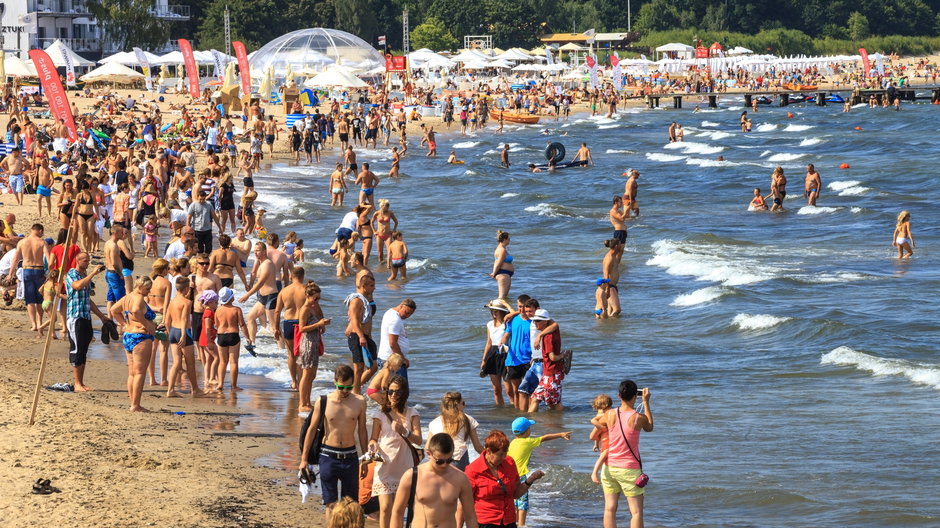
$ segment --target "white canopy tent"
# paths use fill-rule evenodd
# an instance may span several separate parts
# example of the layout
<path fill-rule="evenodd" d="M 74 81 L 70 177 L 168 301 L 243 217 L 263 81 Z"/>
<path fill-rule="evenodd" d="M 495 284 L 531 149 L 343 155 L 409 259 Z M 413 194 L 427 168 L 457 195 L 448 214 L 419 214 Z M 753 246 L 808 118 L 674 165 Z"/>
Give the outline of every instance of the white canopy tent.
<path fill-rule="evenodd" d="M 749 55 L 754 53 L 753 51 L 746 48 L 740 46 L 736 46 L 726 52 L 726 55 L 732 56 L 745 55 Z"/>
<path fill-rule="evenodd" d="M 675 54 L 676 57 L 689 59 L 693 57 L 695 48 L 692 46 L 681 43 L 670 43 L 657 47 L 655 51 L 658 53 L 666 53 Z"/>
<path fill-rule="evenodd" d="M 45 49 L 47 53 L 57 67 L 62 67 L 66 66 L 65 54 L 70 56 L 73 66 L 78 67 L 90 67 L 95 65 L 95 62 L 86 59 L 77 54 L 61 41 L 57 39 Z"/>
<path fill-rule="evenodd" d="M 4 59 L 4 69 L 5 77 L 36 77 L 39 75 L 31 61 L 28 63 L 15 55 L 6 55 Z"/>
<path fill-rule="evenodd" d="M 309 88 L 326 87 L 362 88 L 368 86 L 365 82 L 358 78 L 342 71 L 335 69 L 329 69 L 305 81 L 304 86 Z"/>
<path fill-rule="evenodd" d="M 538 59 L 516 48 L 512 48 L 496 56 L 495 59 L 499 59 L 507 61 L 532 61 Z"/>
<path fill-rule="evenodd" d="M 102 59 L 97 62 L 100 64 L 104 64 L 114 62 L 127 66 L 140 65 L 136 55 L 133 51 L 128 52 L 120 52 Z M 159 64 L 160 56 L 144 51 L 143 53 L 147 59 L 151 66 Z"/>
<path fill-rule="evenodd" d="M 455 56 L 450 59 L 458 62 L 479 61 L 488 61 L 493 58 L 480 52 L 475 50 L 464 50 L 464 51 Z"/>
<path fill-rule="evenodd" d="M 116 82 L 127 83 L 142 80 L 146 77 L 141 73 L 134 70 L 115 61 L 111 61 L 95 69 L 80 77 L 79 79 L 86 82 Z"/>

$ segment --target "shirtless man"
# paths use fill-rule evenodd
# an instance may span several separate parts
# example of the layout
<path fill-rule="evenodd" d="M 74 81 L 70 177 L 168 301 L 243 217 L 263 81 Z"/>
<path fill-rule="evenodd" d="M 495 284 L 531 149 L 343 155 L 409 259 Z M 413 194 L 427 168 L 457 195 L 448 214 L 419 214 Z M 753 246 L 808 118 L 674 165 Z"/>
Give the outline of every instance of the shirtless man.
<path fill-rule="evenodd" d="M 190 384 L 192 396 L 200 396 L 205 393 L 199 388 L 197 377 L 197 369 L 193 349 L 194 342 L 191 325 L 192 310 L 193 302 L 190 298 L 191 282 L 188 277 L 177 277 L 175 287 L 177 292 L 167 307 L 164 322 L 168 330 L 168 336 L 173 358 L 173 365 L 169 374 L 167 398 L 180 396 L 174 389 L 180 382 L 180 374 L 184 370 L 183 365 L 185 360 L 185 371 Z"/>
<path fill-rule="evenodd" d="M 347 120 L 344 117 L 337 120 L 336 127 L 336 131 L 339 137 L 341 144 L 341 150 L 346 151 L 349 146 L 349 125 Z"/>
<path fill-rule="evenodd" d="M 605 246 L 608 250 L 604 257 L 602 264 L 602 280 L 606 287 L 606 317 L 615 317 L 621 313 L 621 305 L 618 286 L 620 275 L 620 265 L 625 245 L 615 238 L 605 241 Z"/>
<path fill-rule="evenodd" d="M 676 131 L 677 127 L 677 123 L 673 121 L 670 125 L 668 129 L 668 134 L 669 142 L 672 143 L 677 141 L 677 135 Z"/>
<path fill-rule="evenodd" d="M 47 205 L 47 214 L 52 217 L 51 207 L 51 196 L 53 192 L 53 175 L 51 170 L 50 170 L 43 154 L 41 152 L 36 155 L 37 163 L 37 187 L 36 191 L 37 197 L 37 212 L 40 217 L 42 216 L 42 204 L 44 200 Z"/>
<path fill-rule="evenodd" d="M 342 170 L 342 164 L 337 162 L 335 170 L 330 175 L 329 185 L 331 198 L 331 206 L 337 206 L 342 207 L 345 194 L 348 190 Z"/>
<path fill-rule="evenodd" d="M 54 135 L 53 146 L 55 151 L 64 152 L 68 149 L 68 139 L 70 135 L 69 129 L 65 123 L 65 119 L 60 119 L 58 124 L 54 127 Z M 77 113 L 73 112 L 73 115 L 78 115 Z"/>
<path fill-rule="evenodd" d="M 628 216 L 628 212 L 623 205 L 623 200 L 621 196 L 614 196 L 611 209 L 609 211 L 609 219 L 614 230 L 612 237 L 625 245 L 628 235 L 625 221 Z"/>
<path fill-rule="evenodd" d="M 344 364 L 336 367 L 334 377 L 335 391 L 325 396 L 325 407 L 324 416 L 325 422 L 322 450 L 318 460 L 312 461 L 319 465 L 322 498 L 326 509 L 326 524 L 329 524 L 333 505 L 340 499 L 339 483 L 342 483 L 342 495 L 358 500 L 359 475 L 358 452 L 356 448 L 357 441 L 363 452 L 368 444 L 366 428 L 366 402 L 363 396 L 349 392 L 355 386 L 353 369 Z M 322 396 L 315 401 L 310 425 L 305 436 L 299 466 L 300 471 L 309 470 L 308 459 L 319 420 L 320 405 L 323 401 Z"/>
<path fill-rule="evenodd" d="M 155 374 L 157 358 L 156 348 L 158 344 L 161 352 L 160 358 L 162 382 L 158 385 L 168 386 L 168 344 L 164 321 L 166 309 L 170 302 L 173 285 L 166 279 L 169 264 L 165 259 L 159 258 L 153 261 L 151 274 L 152 284 L 151 289 L 147 296 L 147 303 L 156 314 L 154 324 L 157 329 L 156 336 L 155 351 L 151 357 L 151 363 L 149 367 L 150 386 L 158 386 Z"/>
<path fill-rule="evenodd" d="M 391 158 L 392 163 L 387 177 L 393 178 L 399 176 L 401 155 L 398 151 L 398 147 L 392 147 Z"/>
<path fill-rule="evenodd" d="M 805 196 L 807 199 L 807 206 L 815 206 L 822 187 L 821 176 L 816 170 L 813 164 L 808 164 L 805 180 Z"/>
<path fill-rule="evenodd" d="M 0 169 L 4 170 L 9 176 L 8 181 L 13 194 L 18 205 L 23 205 L 24 183 L 24 178 L 23 173 L 26 165 L 26 161 L 20 154 L 20 150 L 18 147 L 12 149 L 9 155 L 0 162 Z"/>
<path fill-rule="evenodd" d="M 353 150 L 352 146 L 348 146 L 345 150 L 344 155 L 344 162 L 346 169 L 343 176 L 352 175 L 358 175 L 358 165 L 356 159 L 356 155 Z"/>
<path fill-rule="evenodd" d="M 294 354 L 294 330 L 299 321 L 300 312 L 306 301 L 304 278 L 305 273 L 303 267 L 295 267 L 292 272 L 292 282 L 278 293 L 275 306 L 273 326 L 275 339 L 283 341 L 287 349 L 288 367 L 292 380 L 291 389 L 297 389 L 300 374 L 297 364 L 297 358 Z M 284 318 L 280 319 L 282 310 Z"/>
<path fill-rule="evenodd" d="M 637 180 L 640 175 L 639 171 L 635 169 L 631 169 L 628 173 L 623 174 L 629 176 L 625 184 L 623 199 L 626 217 L 629 217 L 630 211 L 633 211 L 634 216 L 638 217 L 640 212 L 637 200 L 637 193 L 638 189 Z"/>
<path fill-rule="evenodd" d="M 391 528 L 403 528 L 403 520 L 410 496 L 413 479 L 417 477 L 414 504 L 413 526 L 431 526 L 443 528 L 456 528 L 466 523 L 467 528 L 477 528 L 478 524 L 473 501 L 473 490 L 466 474 L 446 461 L 452 458 L 454 450 L 454 441 L 448 433 L 439 433 L 432 436 L 428 442 L 429 460 L 417 467 L 417 475 L 414 469 L 406 470 L 402 477 L 396 494 L 391 517 Z M 457 513 L 462 509 L 462 518 L 457 519 Z"/>
<path fill-rule="evenodd" d="M 269 148 L 269 153 L 273 155 L 275 141 L 279 136 L 279 131 L 274 116 L 269 116 L 269 120 L 264 125 L 265 141 Z"/>
<path fill-rule="evenodd" d="M 123 270 L 122 251 L 119 242 L 124 238 L 124 228 L 120 226 L 112 226 L 111 232 L 111 236 L 105 244 L 104 249 L 104 253 L 106 269 L 107 294 L 106 298 L 108 311 L 110 314 L 110 309 L 113 304 L 121 300 L 126 294 L 126 287 L 123 275 Z"/>
<path fill-rule="evenodd" d="M 244 304 L 252 295 L 257 294 L 257 302 L 247 315 L 247 324 L 249 332 L 249 340 L 254 343 L 258 329 L 257 321 L 262 315 L 266 315 L 268 321 L 271 325 L 272 335 L 276 330 L 273 326 L 275 319 L 275 311 L 277 299 L 276 270 L 275 266 L 268 257 L 268 248 L 264 242 L 256 242 L 254 252 L 256 261 L 250 284 L 251 288 L 237 302 Z"/>
<path fill-rule="evenodd" d="M 363 169 L 358 175 L 355 182 L 356 184 L 361 186 L 359 197 L 359 203 L 362 204 L 368 203 L 374 205 L 374 191 L 379 182 L 378 178 L 370 169 L 368 163 L 363 163 Z"/>
<path fill-rule="evenodd" d="M 590 149 L 587 147 L 586 143 L 581 143 L 581 146 L 576 154 L 572 160 L 572 162 L 580 162 L 580 166 L 594 165 L 593 157 L 592 157 Z"/>
<path fill-rule="evenodd" d="M 377 370 L 377 347 L 371 336 L 373 320 L 376 310 L 372 296 L 375 289 L 375 278 L 370 275 L 363 275 L 359 280 L 355 293 L 348 295 L 344 302 L 347 306 L 348 324 L 345 330 L 348 347 L 352 355 L 355 385 L 352 391 L 356 394 L 361 394 L 361 386 L 367 382 Z M 367 359 L 369 363 L 368 369 L 365 365 Z M 370 357 L 365 357 L 365 352 Z"/>
<path fill-rule="evenodd" d="M 238 255 L 231 248 L 232 239 L 226 234 L 220 234 L 219 239 L 220 247 L 211 253 L 209 259 L 210 260 L 209 269 L 220 278 L 220 283 L 222 287 L 232 287 L 234 283 L 234 274 L 237 272 L 244 286 L 247 288 L 248 282 L 241 266 Z"/>
<path fill-rule="evenodd" d="M 505 144 L 500 156 L 501 162 L 499 167 L 505 168 L 509 168 L 511 165 L 509 161 L 509 151 L 510 147 L 509 144 Z"/>
<path fill-rule="evenodd" d="M 242 274 L 244 274 L 244 270 L 247 266 L 247 262 L 251 253 L 252 247 L 251 241 L 245 235 L 245 228 L 240 227 L 235 231 L 236 238 L 230 241 L 231 248 L 238 258 L 240 267 L 242 268 Z"/>
<path fill-rule="evenodd" d="M 433 127 L 428 126 L 426 132 L 426 136 L 428 149 L 428 153 L 425 157 L 437 157 L 437 151 L 436 146 L 435 133 Z"/>
<path fill-rule="evenodd" d="M 17 244 L 13 259 L 8 276 L 11 285 L 16 277 L 17 264 L 22 263 L 23 292 L 32 331 L 38 332 L 42 337 L 42 314 L 41 305 L 43 301 L 43 296 L 40 290 L 45 280 L 44 262 L 51 262 L 51 256 L 43 239 L 44 227 L 37 223 L 32 225 L 30 235 L 20 240 Z"/>
<path fill-rule="evenodd" d="M 267 255 L 269 259 L 273 264 L 275 268 L 275 277 L 277 290 L 278 292 L 283 288 L 285 283 L 289 283 L 292 269 L 292 264 L 285 252 L 279 249 L 279 236 L 275 233 L 269 233 L 265 240 L 268 246 Z"/>

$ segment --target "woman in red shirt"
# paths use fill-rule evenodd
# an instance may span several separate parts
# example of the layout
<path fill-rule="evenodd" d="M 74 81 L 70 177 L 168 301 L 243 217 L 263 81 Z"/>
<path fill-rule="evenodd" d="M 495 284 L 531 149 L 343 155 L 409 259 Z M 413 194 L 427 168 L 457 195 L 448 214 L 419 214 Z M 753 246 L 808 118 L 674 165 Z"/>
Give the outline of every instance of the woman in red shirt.
<path fill-rule="evenodd" d="M 544 476 L 544 472 L 539 470 L 529 475 L 526 481 L 520 481 L 514 460 L 507 456 L 509 440 L 503 432 L 496 430 L 488 435 L 484 442 L 484 453 L 468 465 L 465 472 L 470 481 L 474 496 L 474 504 L 480 528 L 516 528 L 516 509 L 514 500 L 528 492 L 531 485 Z"/>

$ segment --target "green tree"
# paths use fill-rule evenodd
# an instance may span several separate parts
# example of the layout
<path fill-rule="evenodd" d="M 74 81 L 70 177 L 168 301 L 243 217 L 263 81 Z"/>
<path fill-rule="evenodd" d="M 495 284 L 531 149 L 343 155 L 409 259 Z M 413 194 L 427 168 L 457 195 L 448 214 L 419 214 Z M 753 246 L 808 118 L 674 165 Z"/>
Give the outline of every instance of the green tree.
<path fill-rule="evenodd" d="M 224 11 L 227 6 L 230 12 L 230 25 L 232 40 L 241 40 L 250 51 L 259 48 L 271 40 L 294 29 L 285 15 L 287 11 L 286 5 L 278 0 L 213 0 L 206 10 L 205 16 L 199 25 L 196 35 L 199 48 L 207 49 L 211 48 L 225 50 Z"/>
<path fill-rule="evenodd" d="M 850 14 L 847 23 L 847 27 L 850 39 L 854 41 L 862 41 L 870 35 L 869 26 L 869 22 L 867 17 L 858 12 L 854 12 Z"/>
<path fill-rule="evenodd" d="M 457 49 L 458 41 L 445 26 L 443 22 L 436 17 L 430 16 L 425 19 L 424 22 L 416 27 L 411 31 L 410 36 L 412 47 L 416 49 L 427 48 L 437 51 Z"/>
<path fill-rule="evenodd" d="M 359 37 L 374 46 L 378 28 L 375 15 L 376 7 L 371 0 L 337 0 L 335 4 L 336 12 L 336 28 L 350 33 Z"/>
<path fill-rule="evenodd" d="M 155 0 L 89 0 L 86 4 L 89 12 L 93 14 L 98 24 L 104 31 L 105 35 L 117 45 L 121 50 L 129 50 L 133 47 L 154 48 L 164 45 L 169 37 L 169 24 L 154 17 L 150 10 L 155 6 Z"/>

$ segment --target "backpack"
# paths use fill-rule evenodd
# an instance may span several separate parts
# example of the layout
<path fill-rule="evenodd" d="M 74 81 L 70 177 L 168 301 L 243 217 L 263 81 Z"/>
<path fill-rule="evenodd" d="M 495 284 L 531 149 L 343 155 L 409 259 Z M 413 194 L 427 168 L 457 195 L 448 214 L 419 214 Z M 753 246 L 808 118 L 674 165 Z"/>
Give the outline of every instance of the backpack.
<path fill-rule="evenodd" d="M 571 370 L 573 351 L 569 349 L 562 351 L 563 357 L 562 361 L 563 363 L 563 371 L 565 375 L 569 374 Z"/>
<path fill-rule="evenodd" d="M 325 437 L 325 410 L 327 402 L 327 395 L 321 395 L 319 403 L 318 424 L 307 459 L 307 465 L 317 465 L 321 451 L 324 435 Z M 305 419 L 302 425 L 299 438 L 300 451 L 303 452 L 303 448 L 308 430 L 311 424 L 314 411 L 312 410 Z"/>

